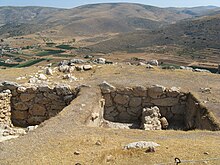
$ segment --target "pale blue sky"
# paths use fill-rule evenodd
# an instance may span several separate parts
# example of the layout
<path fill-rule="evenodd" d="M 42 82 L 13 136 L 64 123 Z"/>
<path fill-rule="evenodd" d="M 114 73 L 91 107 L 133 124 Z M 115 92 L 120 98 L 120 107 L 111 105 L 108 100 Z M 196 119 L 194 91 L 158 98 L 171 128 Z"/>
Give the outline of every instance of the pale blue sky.
<path fill-rule="evenodd" d="M 156 6 L 163 7 L 184 7 L 203 6 L 213 5 L 216 6 L 220 6 L 220 0 L 135 0 L 137 1 L 131 0 L 0 0 L 0 6 L 45 6 L 54 7 L 71 8 L 82 5 L 86 4 L 101 3 L 120 2 L 128 2 L 139 3 L 143 4 Z"/>

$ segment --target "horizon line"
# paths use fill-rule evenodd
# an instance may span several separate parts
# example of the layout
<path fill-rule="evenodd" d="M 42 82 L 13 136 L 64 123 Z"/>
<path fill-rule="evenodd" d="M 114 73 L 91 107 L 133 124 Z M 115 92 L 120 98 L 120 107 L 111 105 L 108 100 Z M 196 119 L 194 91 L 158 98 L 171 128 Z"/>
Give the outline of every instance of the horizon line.
<path fill-rule="evenodd" d="M 69 9 L 76 8 L 89 5 L 93 5 L 106 4 L 132 4 L 143 5 L 155 7 L 162 8 L 187 8 L 202 7 L 216 7 L 216 8 L 220 7 L 220 6 L 214 5 L 200 5 L 196 6 L 198 5 L 188 6 L 159 6 L 155 5 L 138 3 L 124 2 L 115 2 L 111 3 L 97 3 L 85 4 L 69 7 L 64 7 L 45 5 L 32 5 L 34 6 L 29 5 L 25 6 L 27 5 L 3 5 L 1 6 L 0 4 L 0 7 L 39 7 L 52 8 L 65 9 Z"/>

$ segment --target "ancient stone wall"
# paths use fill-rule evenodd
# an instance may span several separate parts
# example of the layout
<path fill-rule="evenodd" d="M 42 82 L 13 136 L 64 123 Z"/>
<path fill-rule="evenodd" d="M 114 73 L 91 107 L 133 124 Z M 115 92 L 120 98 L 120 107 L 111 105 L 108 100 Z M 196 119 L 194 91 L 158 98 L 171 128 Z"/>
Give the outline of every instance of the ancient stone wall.
<path fill-rule="evenodd" d="M 4 91 L 0 93 L 0 125 L 5 126 L 3 125 L 7 125 L 10 126 L 11 124 L 11 108 L 10 103 L 11 95 L 10 91 Z"/>
<path fill-rule="evenodd" d="M 144 108 L 150 108 L 156 106 L 159 108 L 161 116 L 166 118 L 169 123 L 169 129 L 182 129 L 186 130 L 193 129 L 207 129 L 211 130 L 215 128 L 210 124 L 211 122 L 208 118 L 207 111 L 196 104 L 189 93 L 181 92 L 179 88 L 174 87 L 170 88 L 166 88 L 159 85 L 155 85 L 147 88 L 147 87 L 140 86 L 129 88 L 131 87 L 119 87 L 117 88 L 111 85 L 104 81 L 100 86 L 103 97 L 105 100 L 104 115 L 104 119 L 112 122 L 125 123 L 132 123 L 135 125 L 140 126 L 142 114 Z"/>
<path fill-rule="evenodd" d="M 11 118 L 13 125 L 18 126 L 23 126 L 36 125 L 54 116 L 60 112 L 63 108 L 70 104 L 71 101 L 76 97 L 78 92 L 76 89 L 72 89 L 70 86 L 66 85 L 61 85 L 53 87 L 50 87 L 46 85 L 34 86 L 36 85 L 28 86 L 22 86 L 15 83 L 7 82 L 5 82 L 0 85 L 0 91 L 3 90 L 7 89 L 11 91 L 12 95 L 10 103 L 11 109 Z"/>

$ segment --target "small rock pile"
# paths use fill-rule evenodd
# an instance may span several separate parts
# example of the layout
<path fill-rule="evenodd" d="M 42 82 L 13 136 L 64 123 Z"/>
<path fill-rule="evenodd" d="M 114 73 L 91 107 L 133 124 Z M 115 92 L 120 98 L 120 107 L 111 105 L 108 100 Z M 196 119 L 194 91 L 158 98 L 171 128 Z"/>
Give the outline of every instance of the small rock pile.
<path fill-rule="evenodd" d="M 12 94 L 11 96 L 11 92 L 10 90 L 6 90 L 0 93 L 0 124 L 11 125 L 11 109 L 10 102 L 11 98 Z"/>
<path fill-rule="evenodd" d="M 162 123 L 161 120 L 161 116 L 159 108 L 156 106 L 149 108 L 144 108 L 142 112 L 142 118 L 141 129 L 148 130 L 161 130 L 163 127 L 164 129 L 168 127 L 168 123 L 165 117 L 162 118 Z"/>

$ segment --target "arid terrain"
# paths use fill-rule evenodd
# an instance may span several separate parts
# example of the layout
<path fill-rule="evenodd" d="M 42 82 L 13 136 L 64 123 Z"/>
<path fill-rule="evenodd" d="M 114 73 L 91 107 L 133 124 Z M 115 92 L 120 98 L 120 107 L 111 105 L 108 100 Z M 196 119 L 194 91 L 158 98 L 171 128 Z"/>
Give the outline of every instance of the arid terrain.
<path fill-rule="evenodd" d="M 189 8 L 162 8 L 138 4 L 120 3 L 112 4 L 102 4 L 86 5 L 71 9 L 63 9 L 39 7 L 0 7 L 0 164 L 58 164 L 91 165 L 103 164 L 130 165 L 136 164 L 157 165 L 178 164 L 178 158 L 184 164 L 205 164 L 216 165 L 220 164 L 220 91 L 219 84 L 220 76 L 218 68 L 220 63 L 219 44 L 219 18 L 220 8 L 212 6 Z M 126 145 L 133 142 L 144 142 L 155 142 L 160 146 L 148 146 L 143 148 L 136 146 L 130 150 Z M 162 117 L 168 122 L 168 126 L 164 125 Z M 144 116 L 145 111 L 153 114 Z M 159 108 L 159 112 L 154 111 L 155 106 Z"/>

